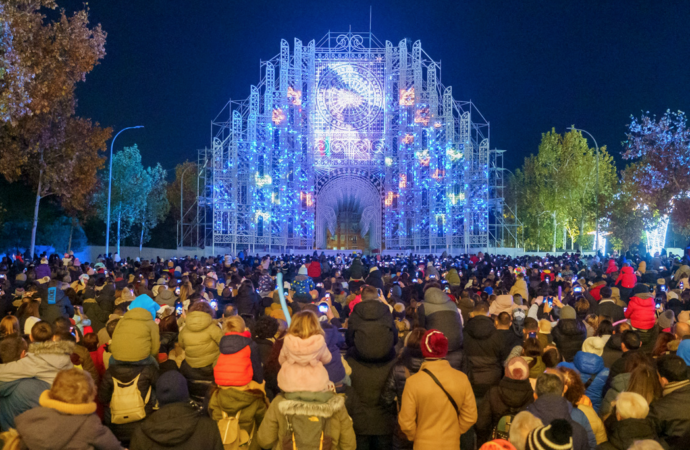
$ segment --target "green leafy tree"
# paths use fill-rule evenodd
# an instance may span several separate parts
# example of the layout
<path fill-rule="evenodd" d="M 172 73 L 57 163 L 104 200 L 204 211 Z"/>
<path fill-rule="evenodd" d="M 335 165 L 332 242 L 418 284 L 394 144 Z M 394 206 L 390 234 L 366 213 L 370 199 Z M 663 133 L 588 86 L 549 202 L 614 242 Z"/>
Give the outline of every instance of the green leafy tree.
<path fill-rule="evenodd" d="M 167 191 L 166 172 L 159 163 L 156 167 L 146 169 L 146 178 L 143 189 L 140 195 L 145 198 L 143 207 L 141 208 L 140 225 L 141 229 L 139 243 L 139 251 L 141 252 L 144 243 L 150 239 L 150 231 L 165 219 L 170 209 L 170 204 L 167 197 Z"/>

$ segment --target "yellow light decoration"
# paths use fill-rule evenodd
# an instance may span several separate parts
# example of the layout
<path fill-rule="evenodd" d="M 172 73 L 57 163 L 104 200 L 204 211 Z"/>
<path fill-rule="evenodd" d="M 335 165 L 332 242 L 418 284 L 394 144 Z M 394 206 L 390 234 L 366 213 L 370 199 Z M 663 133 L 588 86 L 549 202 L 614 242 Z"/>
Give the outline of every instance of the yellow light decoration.
<path fill-rule="evenodd" d="M 257 186 L 259 187 L 263 187 L 263 186 L 272 184 L 272 179 L 270 175 L 268 175 L 260 176 L 257 172 L 255 175 L 255 181 Z"/>
<path fill-rule="evenodd" d="M 394 198 L 398 196 L 391 191 L 388 192 L 387 193 L 384 202 L 386 206 L 391 206 L 393 203 Z"/>
<path fill-rule="evenodd" d="M 460 151 L 456 150 L 450 147 L 447 151 L 447 155 L 450 159 L 452 162 L 459 160 L 463 158 L 463 153 Z"/>
<path fill-rule="evenodd" d="M 415 93 L 414 86 L 407 90 L 403 89 L 400 90 L 400 105 L 403 106 L 413 106 L 415 103 Z"/>
<path fill-rule="evenodd" d="M 452 204 L 455 205 L 460 201 L 461 202 L 465 200 L 465 194 L 463 193 L 456 194 L 452 193 L 451 192 L 448 196 Z"/>
<path fill-rule="evenodd" d="M 288 100 L 290 100 L 292 104 L 296 106 L 300 106 L 302 104 L 301 99 L 301 92 L 299 91 L 294 90 L 291 86 L 288 87 L 287 96 Z"/>
<path fill-rule="evenodd" d="M 306 205 L 307 207 L 311 207 L 313 205 L 313 201 L 312 194 L 310 193 L 301 192 L 300 196 L 300 200 L 304 200 L 306 201 Z"/>
<path fill-rule="evenodd" d="M 393 162 L 393 159 L 390 157 L 385 157 L 385 165 L 389 167 L 392 166 Z"/>
<path fill-rule="evenodd" d="M 278 125 L 284 121 L 286 117 L 284 112 L 279 108 L 277 108 L 273 110 L 272 115 L 272 120 L 275 125 Z"/>
<path fill-rule="evenodd" d="M 399 188 L 402 188 L 400 189 L 406 188 L 407 182 L 407 178 L 405 174 L 402 174 L 400 175 Z"/>
<path fill-rule="evenodd" d="M 415 112 L 415 117 L 414 122 L 417 123 L 427 126 L 429 122 L 429 109 L 430 108 L 427 107 L 419 109 Z"/>
<path fill-rule="evenodd" d="M 420 164 L 424 166 L 429 166 L 430 160 L 429 150 L 424 150 L 422 151 L 416 152 L 416 156 Z"/>
<path fill-rule="evenodd" d="M 402 143 L 408 145 L 413 143 L 414 141 L 414 136 L 410 134 L 406 134 L 404 138 L 402 139 Z"/>
<path fill-rule="evenodd" d="M 445 175 L 445 171 L 443 170 L 438 169 L 433 173 L 432 177 L 438 181 L 442 180 Z"/>
<path fill-rule="evenodd" d="M 434 125 L 434 127 L 438 129 L 439 128 L 443 125 L 442 124 L 441 122 L 435 122 Z"/>

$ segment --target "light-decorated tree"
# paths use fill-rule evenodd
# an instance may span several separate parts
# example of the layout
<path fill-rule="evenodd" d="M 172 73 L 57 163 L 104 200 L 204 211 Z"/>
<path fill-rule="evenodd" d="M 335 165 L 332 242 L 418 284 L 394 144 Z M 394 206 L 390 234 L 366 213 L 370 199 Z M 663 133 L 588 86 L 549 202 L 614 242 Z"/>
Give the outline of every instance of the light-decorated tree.
<path fill-rule="evenodd" d="M 90 28 L 87 8 L 69 16 L 62 10 L 57 20 L 49 22 L 41 12 L 41 8 L 56 9 L 58 5 L 52 0 L 23 0 L 19 1 L 3 1 L 0 11 L 0 126 L 0 172 L 9 182 L 22 181 L 32 186 L 36 193 L 30 252 L 34 254 L 40 200 L 51 195 L 60 203 L 79 203 L 73 198 L 89 194 L 97 180 L 96 173 L 104 162 L 98 153 L 106 148 L 105 142 L 110 138 L 111 130 L 103 128 L 87 119 L 75 117 L 75 88 L 104 56 L 105 34 L 99 25 Z"/>

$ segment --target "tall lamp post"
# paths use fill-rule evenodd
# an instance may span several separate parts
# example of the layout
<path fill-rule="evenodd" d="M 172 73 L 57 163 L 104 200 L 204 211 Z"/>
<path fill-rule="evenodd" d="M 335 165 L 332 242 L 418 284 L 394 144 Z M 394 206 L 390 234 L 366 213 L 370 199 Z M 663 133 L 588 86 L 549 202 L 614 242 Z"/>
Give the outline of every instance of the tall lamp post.
<path fill-rule="evenodd" d="M 185 169 L 181 174 L 180 189 L 181 198 L 180 199 L 180 243 L 180 247 L 183 247 L 184 236 L 183 229 L 184 220 L 183 199 L 183 191 L 184 187 L 183 182 L 186 171 L 193 167 L 197 165 L 191 165 Z"/>
<path fill-rule="evenodd" d="M 598 252 L 599 248 L 599 186 L 599 162 L 600 156 L 598 144 L 592 134 L 585 130 L 574 127 L 569 127 L 566 129 L 573 131 L 578 131 L 582 133 L 585 133 L 591 137 L 595 144 L 596 150 L 596 185 L 595 189 L 596 203 L 596 220 L 595 243 L 595 252 Z"/>
<path fill-rule="evenodd" d="M 106 239 L 105 254 L 106 258 L 109 252 L 110 224 L 110 217 L 111 195 L 112 175 L 112 171 L 113 151 L 114 143 L 119 134 L 128 129 L 132 129 L 145 128 L 142 126 L 135 126 L 133 127 L 128 127 L 121 130 L 117 133 L 111 142 L 109 169 L 108 201 L 107 206 L 106 235 Z"/>

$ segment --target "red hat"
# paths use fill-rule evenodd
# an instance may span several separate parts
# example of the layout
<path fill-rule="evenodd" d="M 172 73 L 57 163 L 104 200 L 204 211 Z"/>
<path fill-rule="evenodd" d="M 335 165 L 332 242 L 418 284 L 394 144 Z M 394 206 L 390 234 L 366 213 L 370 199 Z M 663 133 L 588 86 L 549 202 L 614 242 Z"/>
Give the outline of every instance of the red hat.
<path fill-rule="evenodd" d="M 448 349 L 448 340 L 442 332 L 433 329 L 426 332 L 423 337 L 421 345 L 421 349 L 422 353 L 425 358 L 443 358 L 447 355 Z"/>

